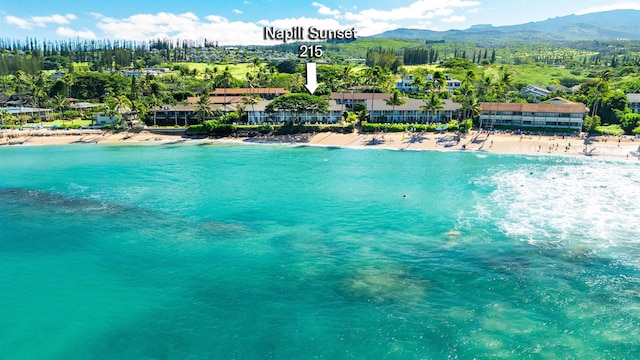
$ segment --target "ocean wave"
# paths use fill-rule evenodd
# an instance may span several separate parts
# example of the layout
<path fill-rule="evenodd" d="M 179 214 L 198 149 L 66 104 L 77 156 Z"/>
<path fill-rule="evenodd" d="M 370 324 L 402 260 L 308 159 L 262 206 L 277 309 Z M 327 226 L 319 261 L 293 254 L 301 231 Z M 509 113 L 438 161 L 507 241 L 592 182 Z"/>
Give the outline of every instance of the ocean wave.
<path fill-rule="evenodd" d="M 578 166 L 571 164 L 554 164 L 500 171 L 489 177 L 488 181 L 495 187 L 491 194 L 492 212 L 492 219 L 506 235 L 534 243 L 538 242 L 564 244 L 578 243 L 589 244 L 601 248 L 630 245 L 640 243 L 640 206 L 640 168 L 636 166 L 625 166 L 604 162 L 592 162 Z"/>

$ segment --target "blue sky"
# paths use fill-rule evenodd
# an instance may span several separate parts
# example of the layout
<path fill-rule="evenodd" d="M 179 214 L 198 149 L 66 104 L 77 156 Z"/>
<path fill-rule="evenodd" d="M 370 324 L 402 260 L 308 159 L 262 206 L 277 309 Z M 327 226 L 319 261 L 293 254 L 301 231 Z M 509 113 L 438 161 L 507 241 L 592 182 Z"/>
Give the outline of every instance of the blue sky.
<path fill-rule="evenodd" d="M 294 26 L 313 27 L 324 29 L 356 28 L 359 36 L 371 35 L 401 27 L 436 30 L 465 29 L 476 24 L 509 25 L 542 20 L 553 17 L 618 9 L 640 9 L 640 0 L 540 0 L 536 1 L 490 0 L 355 0 L 346 1 L 330 0 L 247 0 L 243 1 L 197 0 L 165 0 L 143 1 L 128 0 L 94 1 L 24 0 L 12 3 L 12 8 L 0 8 L 0 36 L 21 39 L 28 37 L 43 39 L 117 39 L 140 40 L 162 37 L 198 40 L 206 39 L 216 41 L 223 45 L 269 44 L 263 39 L 262 30 L 266 25 L 284 29 Z"/>

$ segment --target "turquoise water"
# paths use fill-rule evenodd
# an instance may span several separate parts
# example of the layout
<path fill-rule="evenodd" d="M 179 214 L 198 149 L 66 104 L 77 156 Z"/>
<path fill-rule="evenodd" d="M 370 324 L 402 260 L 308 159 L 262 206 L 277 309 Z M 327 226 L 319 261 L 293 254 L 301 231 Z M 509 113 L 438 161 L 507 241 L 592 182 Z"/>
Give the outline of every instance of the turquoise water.
<path fill-rule="evenodd" d="M 70 146 L 0 148 L 0 359 L 278 359 L 607 358 L 636 358 L 640 348 L 640 165 L 574 158 L 513 156 L 456 152 L 422 152 L 244 145 L 161 145 L 127 146 L 74 145 Z"/>

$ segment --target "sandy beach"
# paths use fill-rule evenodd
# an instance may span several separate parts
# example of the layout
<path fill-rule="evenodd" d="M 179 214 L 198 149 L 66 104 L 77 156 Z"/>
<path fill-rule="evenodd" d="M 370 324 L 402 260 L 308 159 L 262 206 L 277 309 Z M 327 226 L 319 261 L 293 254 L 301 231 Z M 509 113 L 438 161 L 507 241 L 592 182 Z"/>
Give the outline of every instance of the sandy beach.
<path fill-rule="evenodd" d="M 282 136 L 268 136 L 249 138 L 191 138 L 180 135 L 157 134 L 146 130 L 131 132 L 124 131 L 116 133 L 102 130 L 58 130 L 54 131 L 44 129 L 19 131 L 7 130 L 0 132 L 0 146 L 64 145 L 69 144 L 124 144 L 202 142 L 283 143 L 317 146 L 330 146 L 352 148 L 382 148 L 398 150 L 472 151 L 480 151 L 496 153 L 536 155 L 585 156 L 585 151 L 591 158 L 603 158 L 619 160 L 640 161 L 640 141 L 630 136 L 620 138 L 616 137 L 599 137 L 588 140 L 577 137 L 572 137 L 504 134 L 496 133 L 492 134 L 474 132 L 459 136 L 449 133 L 438 134 L 434 133 L 395 133 L 375 134 L 354 132 L 349 134 L 325 133 Z"/>

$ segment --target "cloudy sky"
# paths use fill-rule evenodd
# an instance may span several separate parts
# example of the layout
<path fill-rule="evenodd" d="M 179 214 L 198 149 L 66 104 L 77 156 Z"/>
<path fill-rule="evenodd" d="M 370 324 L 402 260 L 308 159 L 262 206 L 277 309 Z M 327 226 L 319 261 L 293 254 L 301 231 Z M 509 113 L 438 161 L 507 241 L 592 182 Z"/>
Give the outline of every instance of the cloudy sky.
<path fill-rule="evenodd" d="M 267 44 L 263 38 L 263 27 L 289 28 L 293 26 L 314 27 L 326 29 L 356 28 L 359 36 L 367 36 L 402 27 L 434 30 L 465 29 L 475 24 L 510 25 L 542 20 L 553 17 L 618 9 L 640 9 L 640 0 L 539 0 L 535 1 L 487 0 L 354 0 L 347 1 L 329 0 L 237 0 L 162 0 L 146 1 L 124 0 L 98 1 L 24 0 L 12 3 L 12 7 L 0 7 L 0 37 L 22 39 L 28 37 L 51 40 L 60 39 L 117 39 L 140 40 L 164 37 L 198 40 L 206 39 L 218 42 L 222 45 L 232 45 Z"/>

